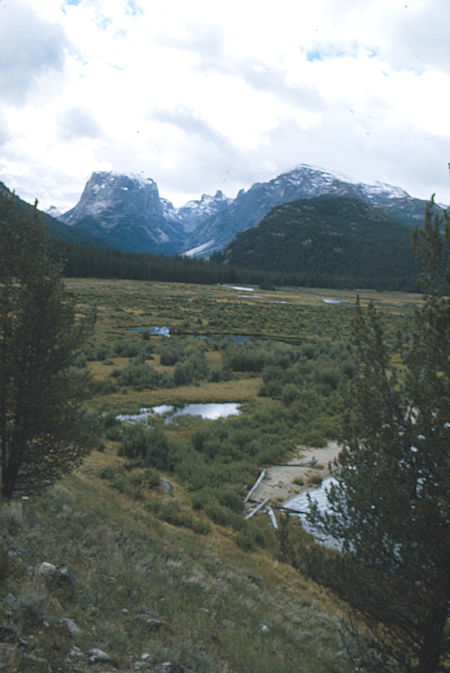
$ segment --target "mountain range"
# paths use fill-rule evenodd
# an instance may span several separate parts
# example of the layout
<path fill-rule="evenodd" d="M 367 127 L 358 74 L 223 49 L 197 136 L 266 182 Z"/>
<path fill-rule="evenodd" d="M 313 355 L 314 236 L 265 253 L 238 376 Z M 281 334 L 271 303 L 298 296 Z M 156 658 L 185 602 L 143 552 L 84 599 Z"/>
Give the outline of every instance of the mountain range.
<path fill-rule="evenodd" d="M 385 214 L 410 226 L 421 224 L 426 202 L 412 197 L 401 188 L 378 182 L 374 184 L 354 183 L 324 170 L 301 164 L 291 171 L 282 174 L 268 182 L 256 183 L 247 190 L 240 190 L 235 199 L 226 197 L 220 190 L 213 196 L 204 194 L 199 200 L 193 200 L 178 209 L 166 199 L 160 197 L 157 185 L 154 180 L 136 175 L 126 175 L 113 172 L 94 172 L 86 185 L 79 201 L 71 210 L 59 216 L 59 220 L 74 228 L 94 236 L 117 248 L 128 251 L 170 255 L 179 254 L 198 257 L 207 257 L 222 250 L 238 234 L 257 225 L 274 207 L 301 199 L 312 198 L 326 194 L 353 198 L 381 209 Z"/>

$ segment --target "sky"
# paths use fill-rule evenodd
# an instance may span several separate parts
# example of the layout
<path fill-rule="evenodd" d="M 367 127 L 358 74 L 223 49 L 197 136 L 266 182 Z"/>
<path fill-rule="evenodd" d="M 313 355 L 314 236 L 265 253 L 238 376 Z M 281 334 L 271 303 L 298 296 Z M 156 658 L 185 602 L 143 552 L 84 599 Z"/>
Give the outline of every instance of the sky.
<path fill-rule="evenodd" d="M 435 192 L 438 203 L 450 203 L 450 0 L 189 0 L 0 0 L 0 180 L 28 202 L 37 198 L 42 209 L 53 205 L 64 211 L 75 205 L 93 170 L 133 173 L 156 180 L 161 197 L 168 198 L 177 206 L 219 189 L 233 198 L 240 189 L 275 177 L 304 162 L 364 182 L 385 182 L 406 189 L 413 197 L 428 198 Z"/>

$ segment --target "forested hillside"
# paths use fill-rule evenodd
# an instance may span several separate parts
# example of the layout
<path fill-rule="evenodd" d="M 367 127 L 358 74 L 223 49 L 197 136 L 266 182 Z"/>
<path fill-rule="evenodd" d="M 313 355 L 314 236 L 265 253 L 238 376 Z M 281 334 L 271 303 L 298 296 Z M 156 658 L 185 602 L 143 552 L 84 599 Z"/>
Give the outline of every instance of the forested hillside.
<path fill-rule="evenodd" d="M 296 276 L 324 286 L 371 287 L 375 286 L 407 289 L 411 287 L 418 271 L 410 246 L 411 228 L 393 218 L 380 209 L 353 198 L 326 195 L 311 199 L 303 199 L 274 208 L 257 226 L 238 235 L 221 254 L 214 256 L 214 260 L 231 266 Z"/>

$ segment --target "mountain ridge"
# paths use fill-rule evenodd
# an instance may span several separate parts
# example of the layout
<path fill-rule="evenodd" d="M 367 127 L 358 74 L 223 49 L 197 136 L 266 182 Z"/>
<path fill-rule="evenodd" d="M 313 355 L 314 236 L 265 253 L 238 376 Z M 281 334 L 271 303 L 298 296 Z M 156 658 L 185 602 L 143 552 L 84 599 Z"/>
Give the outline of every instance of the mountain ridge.
<path fill-rule="evenodd" d="M 182 254 L 190 256 L 207 257 L 222 250 L 237 234 L 258 224 L 274 207 L 303 198 L 311 198 L 328 193 L 356 198 L 384 209 L 386 213 L 412 226 L 423 220 L 425 201 L 412 197 L 402 188 L 379 182 L 372 184 L 350 181 L 328 171 L 300 163 L 296 168 L 266 182 L 257 182 L 247 190 L 241 189 L 235 198 L 226 197 L 219 189 L 214 196 L 203 194 L 199 200 L 192 200 L 177 209 L 168 199 L 161 198 L 155 180 L 134 174 L 126 175 L 114 172 L 94 172 L 86 185 L 78 204 L 58 218 L 62 221 L 107 240 L 124 250 L 157 254 Z"/>

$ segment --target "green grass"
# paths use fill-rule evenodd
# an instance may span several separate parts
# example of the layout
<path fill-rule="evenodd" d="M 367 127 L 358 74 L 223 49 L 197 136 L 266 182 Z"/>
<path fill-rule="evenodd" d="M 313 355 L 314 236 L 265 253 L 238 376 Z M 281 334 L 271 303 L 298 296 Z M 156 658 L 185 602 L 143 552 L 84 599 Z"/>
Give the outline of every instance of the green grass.
<path fill-rule="evenodd" d="M 1 583 L 0 623 L 12 626 L 29 645 L 19 649 L 8 670 L 15 673 L 31 670 L 31 656 L 46 660 L 51 666 L 71 673 L 93 670 L 84 657 L 79 658 L 69 655 L 74 644 L 84 653 L 95 647 L 107 651 L 118 671 L 130 671 L 145 652 L 150 653 L 147 671 L 166 661 L 173 661 L 196 673 L 224 672 L 247 673 L 297 672 L 319 673 L 332 671 L 344 673 L 350 669 L 339 654 L 337 626 L 339 607 L 323 591 L 282 563 L 273 560 L 272 554 L 241 551 L 226 529 L 213 525 L 208 534 L 201 534 L 163 521 L 145 507 L 145 503 L 119 492 L 106 480 L 95 477 L 99 465 L 117 461 L 106 454 L 95 454 L 79 472 L 43 495 L 1 510 L 1 549 L 6 553 L 7 567 Z M 68 562 L 76 578 L 75 588 L 41 576 L 35 571 L 44 560 L 58 566 Z M 153 494 L 153 499 L 185 503 L 180 487 L 175 484 L 175 496 Z M 70 636 L 62 618 L 74 620 L 81 630 L 80 635 Z M 17 602 L 9 608 L 4 599 L 10 593 Z"/>

